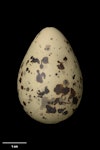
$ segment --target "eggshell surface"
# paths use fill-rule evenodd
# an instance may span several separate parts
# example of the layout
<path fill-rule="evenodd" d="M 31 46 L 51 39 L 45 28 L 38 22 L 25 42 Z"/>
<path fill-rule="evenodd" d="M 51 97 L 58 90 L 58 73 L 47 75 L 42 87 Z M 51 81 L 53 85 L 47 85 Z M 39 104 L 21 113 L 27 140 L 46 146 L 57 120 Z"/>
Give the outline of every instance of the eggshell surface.
<path fill-rule="evenodd" d="M 59 30 L 54 27 L 46 27 L 39 32 L 32 42 L 25 55 L 23 59 L 18 73 L 17 86 L 18 96 L 21 104 L 28 115 L 35 120 L 45 124 L 55 124 L 65 120 L 71 116 L 78 107 L 80 103 L 82 97 L 83 89 L 83 80 L 82 75 L 77 58 L 76 57 L 70 44 L 67 39 Z"/>

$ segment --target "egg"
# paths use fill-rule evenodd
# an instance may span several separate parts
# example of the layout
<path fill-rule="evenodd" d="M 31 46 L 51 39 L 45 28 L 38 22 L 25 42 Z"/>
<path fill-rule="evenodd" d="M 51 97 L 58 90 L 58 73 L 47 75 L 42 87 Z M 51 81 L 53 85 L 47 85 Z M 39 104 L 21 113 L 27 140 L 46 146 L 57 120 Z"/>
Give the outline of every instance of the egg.
<path fill-rule="evenodd" d="M 30 45 L 25 55 L 19 68 L 18 76 L 17 81 L 17 85 L 18 97 L 21 104 L 26 114 L 36 121 L 46 124 L 55 124 L 63 121 L 67 119 L 73 115 L 75 111 L 78 107 L 80 103 L 82 98 L 83 88 L 83 79 L 79 64 L 75 54 L 68 40 L 61 31 L 54 27 L 45 27 L 38 33 Z"/>

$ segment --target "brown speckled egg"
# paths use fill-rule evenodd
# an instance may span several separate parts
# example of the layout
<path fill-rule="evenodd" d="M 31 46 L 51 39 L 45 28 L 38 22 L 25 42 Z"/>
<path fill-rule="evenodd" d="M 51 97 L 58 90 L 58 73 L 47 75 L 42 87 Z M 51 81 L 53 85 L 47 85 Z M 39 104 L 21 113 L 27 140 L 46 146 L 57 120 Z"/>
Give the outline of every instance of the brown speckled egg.
<path fill-rule="evenodd" d="M 53 27 L 46 27 L 40 31 L 32 42 L 25 56 L 24 57 L 19 70 L 17 82 L 17 86 L 18 94 L 20 102 L 24 109 L 30 117 L 42 123 L 49 124 L 55 124 L 60 122 L 63 121 L 71 116 L 78 107 L 80 103 L 82 97 L 83 87 L 82 74 L 76 57 L 70 44 L 63 34 L 57 29 Z"/>

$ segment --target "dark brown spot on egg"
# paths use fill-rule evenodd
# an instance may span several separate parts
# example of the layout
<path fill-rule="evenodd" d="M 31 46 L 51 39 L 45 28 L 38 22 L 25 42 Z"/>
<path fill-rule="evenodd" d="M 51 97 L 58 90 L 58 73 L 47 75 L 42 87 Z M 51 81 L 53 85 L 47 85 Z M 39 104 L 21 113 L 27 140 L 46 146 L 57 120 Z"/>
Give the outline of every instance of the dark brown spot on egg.
<path fill-rule="evenodd" d="M 29 87 L 28 88 L 27 86 L 26 91 L 29 91 Z"/>
<path fill-rule="evenodd" d="M 76 84 L 76 82 L 74 82 L 73 85 L 74 87 Z"/>
<path fill-rule="evenodd" d="M 70 53 L 70 50 L 68 48 L 68 53 Z"/>
<path fill-rule="evenodd" d="M 45 79 L 46 76 L 44 72 L 40 73 L 38 69 L 37 71 L 38 75 L 36 77 L 37 82 L 43 83 L 43 77 Z"/>
<path fill-rule="evenodd" d="M 68 111 L 66 111 L 62 113 L 64 114 L 62 115 L 67 115 L 68 113 Z"/>
<path fill-rule="evenodd" d="M 56 98 L 55 100 L 51 101 L 49 101 L 49 104 L 57 105 L 55 104 L 59 103 L 60 99 L 59 101 L 60 98 Z"/>
<path fill-rule="evenodd" d="M 64 42 L 68 44 L 69 44 L 69 41 L 64 39 Z"/>
<path fill-rule="evenodd" d="M 26 72 L 30 73 L 30 71 L 28 67 L 26 68 Z"/>
<path fill-rule="evenodd" d="M 27 72 L 29 68 L 26 68 L 26 70 Z"/>
<path fill-rule="evenodd" d="M 73 80 L 75 79 L 75 74 L 72 76 Z"/>
<path fill-rule="evenodd" d="M 61 94 L 62 92 L 65 96 L 69 91 L 69 88 L 67 87 L 63 87 L 63 85 L 61 84 L 57 84 L 55 88 L 54 87 L 54 92 L 57 94 Z"/>
<path fill-rule="evenodd" d="M 46 109 L 47 109 L 46 113 L 56 113 L 56 108 L 54 107 L 49 106 L 51 105 L 46 105 Z"/>
<path fill-rule="evenodd" d="M 77 80 L 77 83 L 79 83 L 79 80 Z"/>
<path fill-rule="evenodd" d="M 34 58 L 33 56 L 30 57 L 31 61 L 31 62 L 36 63 L 40 63 L 39 59 L 38 58 Z"/>
<path fill-rule="evenodd" d="M 52 45 L 46 45 L 44 49 L 44 50 L 49 51 L 51 46 Z"/>
<path fill-rule="evenodd" d="M 52 36 L 50 39 L 51 40 L 53 40 Z"/>
<path fill-rule="evenodd" d="M 27 60 L 26 65 L 29 63 L 29 60 Z"/>
<path fill-rule="evenodd" d="M 56 76 L 59 74 L 55 73 Z"/>
<path fill-rule="evenodd" d="M 62 113 L 66 108 L 60 108 L 59 110 L 58 108 L 58 113 Z"/>
<path fill-rule="evenodd" d="M 60 98 L 56 98 L 54 102 L 54 105 L 58 103 L 60 103 Z"/>
<path fill-rule="evenodd" d="M 44 94 L 48 94 L 49 92 L 48 88 L 46 87 L 45 87 L 44 91 L 40 92 L 39 90 L 37 94 L 38 94 L 38 97 L 42 98 Z"/>
<path fill-rule="evenodd" d="M 42 118 L 45 119 L 47 118 L 43 116 Z"/>
<path fill-rule="evenodd" d="M 19 82 L 21 83 L 22 79 L 20 76 Z"/>
<path fill-rule="evenodd" d="M 67 61 L 67 57 L 64 57 L 63 60 L 66 61 Z"/>
<path fill-rule="evenodd" d="M 23 76 L 23 70 L 21 73 L 21 76 Z"/>
<path fill-rule="evenodd" d="M 59 65 L 57 65 L 58 69 L 59 69 L 63 70 L 64 68 L 64 66 L 62 62 L 58 61 Z"/>
<path fill-rule="evenodd" d="M 26 104 L 23 100 L 23 103 L 26 107 Z"/>
<path fill-rule="evenodd" d="M 64 85 L 68 85 L 69 84 L 68 80 L 64 80 L 63 83 Z"/>
<path fill-rule="evenodd" d="M 74 89 L 72 88 L 71 87 L 69 99 L 73 98 L 74 96 L 75 98 L 76 93 Z"/>
<path fill-rule="evenodd" d="M 59 105 L 63 105 L 67 103 L 63 101 L 59 101 Z"/>
<path fill-rule="evenodd" d="M 21 84 L 21 88 L 23 91 L 23 86 Z"/>
<path fill-rule="evenodd" d="M 65 42 L 68 44 L 70 44 L 68 40 Z"/>
<path fill-rule="evenodd" d="M 73 97 L 73 102 L 72 100 L 73 104 L 77 104 L 78 102 L 78 98 L 77 97 Z"/>
<path fill-rule="evenodd" d="M 74 108 L 73 111 L 74 112 L 78 109 L 76 108 Z"/>

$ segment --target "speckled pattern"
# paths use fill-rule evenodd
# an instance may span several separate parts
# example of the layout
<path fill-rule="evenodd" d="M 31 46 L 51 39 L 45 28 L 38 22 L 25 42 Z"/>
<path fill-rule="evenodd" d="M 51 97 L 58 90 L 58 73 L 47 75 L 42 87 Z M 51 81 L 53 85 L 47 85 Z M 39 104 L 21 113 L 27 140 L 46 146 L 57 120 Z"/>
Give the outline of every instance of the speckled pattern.
<path fill-rule="evenodd" d="M 57 29 L 53 27 L 46 27 L 40 31 L 32 42 L 21 64 L 18 74 L 17 85 L 17 89 L 20 102 L 24 109 L 30 117 L 42 123 L 49 124 L 53 124 L 58 123 L 70 117 L 78 107 L 80 103 L 82 97 L 83 87 L 83 83 L 82 74 L 76 57 L 70 44 L 63 34 Z"/>

